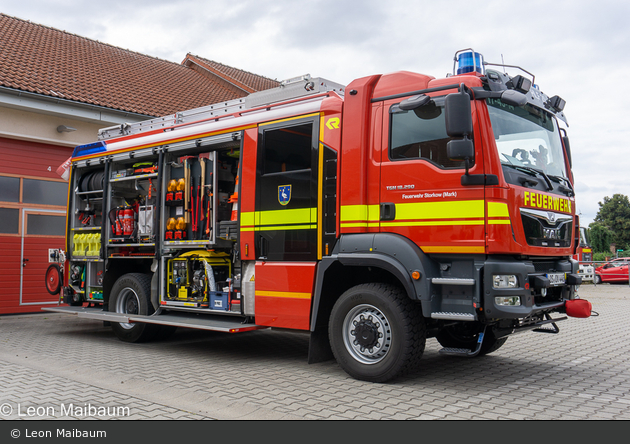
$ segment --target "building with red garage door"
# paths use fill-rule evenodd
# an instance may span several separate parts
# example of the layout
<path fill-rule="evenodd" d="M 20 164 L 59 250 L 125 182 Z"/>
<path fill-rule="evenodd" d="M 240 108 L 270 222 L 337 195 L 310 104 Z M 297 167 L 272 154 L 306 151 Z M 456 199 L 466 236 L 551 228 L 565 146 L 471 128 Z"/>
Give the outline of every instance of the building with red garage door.
<path fill-rule="evenodd" d="M 58 304 L 58 297 L 47 293 L 44 277 L 49 264 L 49 249 L 65 247 L 65 209 L 69 191 L 67 184 L 55 171 L 71 154 L 75 146 L 96 141 L 98 129 L 125 123 L 131 123 L 244 96 L 252 92 L 279 86 L 276 81 L 199 57 L 188 54 L 181 65 L 116 47 L 0 13 L 0 155 L 0 314 L 38 312 L 47 304 Z"/>

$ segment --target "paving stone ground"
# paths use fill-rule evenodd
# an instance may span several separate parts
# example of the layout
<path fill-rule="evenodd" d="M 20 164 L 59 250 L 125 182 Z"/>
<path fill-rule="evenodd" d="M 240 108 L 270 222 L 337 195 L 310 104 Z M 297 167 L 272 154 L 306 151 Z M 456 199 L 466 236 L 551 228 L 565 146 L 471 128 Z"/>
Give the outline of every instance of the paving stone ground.
<path fill-rule="evenodd" d="M 586 319 L 571 318 L 558 324 L 561 334 L 524 333 L 510 337 L 502 348 L 489 356 L 468 359 L 438 355 L 439 345 L 434 339 L 428 340 L 420 371 L 384 385 L 350 379 L 333 361 L 307 365 L 308 336 L 298 332 L 270 330 L 231 334 L 180 329 L 167 341 L 139 344 L 122 343 L 101 321 L 83 320 L 71 315 L 49 313 L 0 316 L 0 419 L 147 419 L 290 420 L 294 419 L 355 420 L 383 419 L 460 420 L 630 420 L 630 287 L 626 285 L 582 285 L 580 295 L 591 302 L 599 316 Z"/>

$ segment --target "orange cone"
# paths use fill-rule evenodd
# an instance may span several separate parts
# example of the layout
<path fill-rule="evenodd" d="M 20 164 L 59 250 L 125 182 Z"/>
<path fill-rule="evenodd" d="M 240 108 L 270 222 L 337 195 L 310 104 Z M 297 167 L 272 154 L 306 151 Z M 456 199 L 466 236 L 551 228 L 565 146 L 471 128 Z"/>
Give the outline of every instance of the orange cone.
<path fill-rule="evenodd" d="M 237 221 L 238 205 L 238 194 L 239 178 L 238 173 L 237 173 L 235 185 L 235 190 L 233 194 L 229 197 L 228 203 L 233 203 L 232 211 L 231 216 L 231 221 Z M 237 168 L 237 172 L 240 166 L 240 162 Z"/>

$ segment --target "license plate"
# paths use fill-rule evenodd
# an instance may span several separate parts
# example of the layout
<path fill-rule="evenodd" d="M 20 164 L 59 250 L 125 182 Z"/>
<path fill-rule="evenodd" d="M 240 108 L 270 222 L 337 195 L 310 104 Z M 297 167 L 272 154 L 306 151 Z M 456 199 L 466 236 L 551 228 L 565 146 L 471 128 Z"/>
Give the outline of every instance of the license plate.
<path fill-rule="evenodd" d="M 546 275 L 550 282 L 551 287 L 552 286 L 560 286 L 565 284 L 565 273 L 548 273 Z"/>

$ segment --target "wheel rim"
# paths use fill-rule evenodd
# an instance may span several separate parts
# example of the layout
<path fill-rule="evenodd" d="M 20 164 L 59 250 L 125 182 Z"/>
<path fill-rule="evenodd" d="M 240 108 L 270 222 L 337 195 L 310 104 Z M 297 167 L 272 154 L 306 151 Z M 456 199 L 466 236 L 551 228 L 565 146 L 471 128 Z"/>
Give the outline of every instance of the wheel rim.
<path fill-rule="evenodd" d="M 132 288 L 127 287 L 122 290 L 119 294 L 116 303 L 116 312 L 123 314 L 139 314 L 139 298 L 136 292 Z M 133 324 L 129 323 L 119 323 L 122 328 L 129 329 L 133 328 Z"/>
<path fill-rule="evenodd" d="M 384 313 L 374 306 L 366 304 L 362 304 L 355 307 L 349 311 L 344 320 L 342 328 L 343 341 L 346 349 L 354 359 L 364 364 L 375 364 L 383 360 L 391 348 L 392 338 L 390 323 Z"/>

